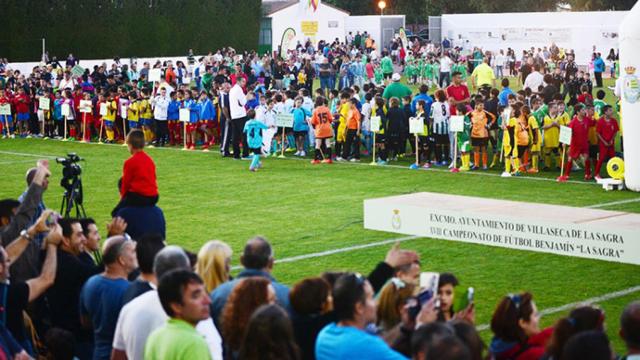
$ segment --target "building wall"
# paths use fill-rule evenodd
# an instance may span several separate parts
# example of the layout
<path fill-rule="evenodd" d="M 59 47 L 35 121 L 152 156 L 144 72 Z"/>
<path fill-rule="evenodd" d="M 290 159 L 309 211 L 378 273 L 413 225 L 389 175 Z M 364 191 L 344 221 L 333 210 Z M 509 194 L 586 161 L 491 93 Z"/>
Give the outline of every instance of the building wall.
<path fill-rule="evenodd" d="M 314 43 L 323 40 L 330 42 L 337 38 L 344 42 L 345 30 L 345 20 L 348 16 L 348 14 L 321 3 L 317 10 L 314 12 L 299 4 L 293 5 L 271 15 L 272 21 L 272 46 L 274 51 L 278 50 L 284 31 L 290 27 L 294 29 L 296 33 L 296 40 L 304 44 L 307 38 L 311 38 Z M 313 36 L 303 34 L 302 29 L 302 22 L 317 22 L 318 28 L 318 32 Z"/>
<path fill-rule="evenodd" d="M 442 38 L 446 37 L 453 40 L 453 45 L 467 47 L 479 46 L 486 50 L 494 51 L 510 47 L 515 50 L 519 59 L 523 49 L 547 46 L 554 42 L 561 48 L 574 49 L 576 53 L 576 63 L 585 65 L 590 61 L 593 50 L 593 46 L 606 57 L 610 49 L 618 47 L 618 27 L 624 17 L 629 12 L 621 11 L 603 11 L 601 12 L 559 12 L 527 13 L 473 14 L 442 15 Z"/>

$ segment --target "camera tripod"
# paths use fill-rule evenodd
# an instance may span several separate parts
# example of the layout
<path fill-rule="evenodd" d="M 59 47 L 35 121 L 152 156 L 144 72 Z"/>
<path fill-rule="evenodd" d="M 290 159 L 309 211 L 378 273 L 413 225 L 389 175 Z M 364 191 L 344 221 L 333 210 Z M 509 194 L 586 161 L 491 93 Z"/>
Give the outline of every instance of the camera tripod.
<path fill-rule="evenodd" d="M 83 206 L 83 188 L 80 176 L 76 176 L 70 179 L 63 178 L 60 185 L 66 189 L 62 197 L 60 214 L 65 218 L 69 218 L 73 208 L 75 208 L 75 218 L 85 218 L 86 216 L 85 210 Z"/>

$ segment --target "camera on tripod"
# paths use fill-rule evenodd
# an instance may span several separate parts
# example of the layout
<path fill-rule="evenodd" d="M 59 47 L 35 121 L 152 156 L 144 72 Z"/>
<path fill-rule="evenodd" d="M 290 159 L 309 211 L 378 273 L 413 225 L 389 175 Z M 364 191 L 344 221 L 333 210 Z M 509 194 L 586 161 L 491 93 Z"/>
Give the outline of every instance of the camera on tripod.
<path fill-rule="evenodd" d="M 74 206 L 76 210 L 76 217 L 86 217 L 83 205 L 83 190 L 81 177 L 82 169 L 78 162 L 84 160 L 75 153 L 68 153 L 67 158 L 56 158 L 56 162 L 63 165 L 63 177 L 61 180 L 60 184 L 65 190 L 62 201 L 60 214 L 62 214 L 65 218 L 69 217 Z"/>

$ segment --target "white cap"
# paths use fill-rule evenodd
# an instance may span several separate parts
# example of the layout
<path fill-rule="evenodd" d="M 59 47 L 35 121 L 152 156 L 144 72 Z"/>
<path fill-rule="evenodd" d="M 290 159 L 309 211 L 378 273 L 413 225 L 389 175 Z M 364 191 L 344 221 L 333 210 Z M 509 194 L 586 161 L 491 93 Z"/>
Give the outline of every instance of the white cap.
<path fill-rule="evenodd" d="M 401 80 L 401 75 L 397 73 L 394 73 L 392 76 L 392 81 L 396 82 Z"/>

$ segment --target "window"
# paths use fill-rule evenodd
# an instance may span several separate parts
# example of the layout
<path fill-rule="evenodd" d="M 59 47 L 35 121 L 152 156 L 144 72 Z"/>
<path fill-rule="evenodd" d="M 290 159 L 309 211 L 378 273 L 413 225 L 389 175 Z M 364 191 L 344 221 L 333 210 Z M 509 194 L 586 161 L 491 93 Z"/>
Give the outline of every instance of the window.
<path fill-rule="evenodd" d="M 260 25 L 259 42 L 260 45 L 271 45 L 272 43 L 272 26 L 271 28 L 272 22 L 271 24 L 272 19 L 270 18 L 262 18 L 261 21 Z"/>

